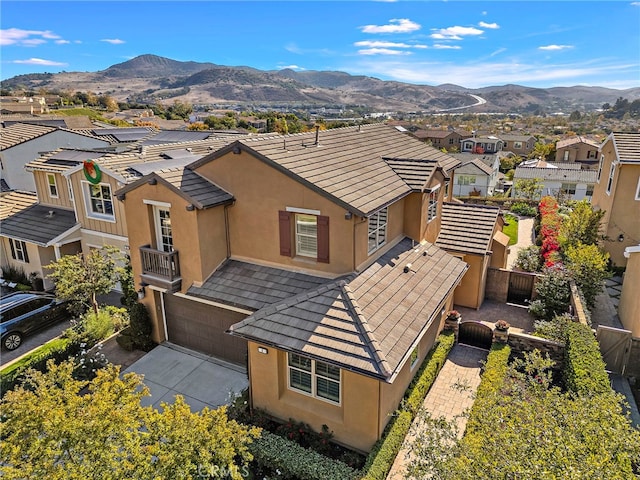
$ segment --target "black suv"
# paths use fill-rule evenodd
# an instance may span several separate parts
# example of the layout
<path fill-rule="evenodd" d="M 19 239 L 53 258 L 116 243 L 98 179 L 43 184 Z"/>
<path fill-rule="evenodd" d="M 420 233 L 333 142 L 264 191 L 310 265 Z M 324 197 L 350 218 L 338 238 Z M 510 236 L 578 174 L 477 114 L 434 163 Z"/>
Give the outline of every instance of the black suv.
<path fill-rule="evenodd" d="M 36 292 L 16 292 L 0 298 L 0 335 L 2 347 L 8 350 L 14 350 L 20 346 L 24 337 L 43 328 L 68 318 L 67 303 L 56 299 L 54 295 Z"/>

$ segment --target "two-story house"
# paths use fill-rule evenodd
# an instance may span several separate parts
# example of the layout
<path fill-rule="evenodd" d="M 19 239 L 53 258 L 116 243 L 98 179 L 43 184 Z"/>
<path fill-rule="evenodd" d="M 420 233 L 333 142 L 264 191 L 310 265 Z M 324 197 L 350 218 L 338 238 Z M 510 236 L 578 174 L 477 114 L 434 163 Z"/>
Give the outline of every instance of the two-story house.
<path fill-rule="evenodd" d="M 600 147 L 599 153 L 600 159 L 592 201 L 593 206 L 605 211 L 602 223 L 603 227 L 603 233 L 607 239 L 604 244 L 605 249 L 609 254 L 613 264 L 619 266 L 625 266 L 627 262 L 624 252 L 626 248 L 640 244 L 640 133 L 626 133 L 612 132 Z"/>
<path fill-rule="evenodd" d="M 475 228 L 464 234 L 442 226 L 448 172 L 458 163 L 451 157 L 391 127 L 379 124 L 284 136 L 274 135 L 240 139 L 191 163 L 149 173 L 115 192 L 126 212 L 133 270 L 154 323 L 155 340 L 167 340 L 248 366 L 252 405 L 279 419 L 295 418 L 319 429 L 326 423 L 334 432 L 336 440 L 367 452 L 378 438 L 443 325 L 445 312 L 453 306 L 455 292 L 469 268 L 463 249 L 452 255 L 436 244 L 445 230 L 455 237 L 470 234 L 460 244 L 487 243 L 499 223 L 497 210 L 489 232 Z M 460 299 L 476 305 L 482 287 L 470 279 L 471 299 Z M 461 221 L 476 222 L 470 209 Z M 476 253 L 488 258 L 487 248 L 478 247 Z"/>
<path fill-rule="evenodd" d="M 598 150 L 600 145 L 598 142 L 582 136 L 574 136 L 556 142 L 556 148 L 555 161 L 565 163 L 572 162 L 576 162 L 580 164 L 585 168 L 589 168 L 597 166 L 598 162 Z"/>
<path fill-rule="evenodd" d="M 468 138 L 462 140 L 460 152 L 468 152 L 477 154 L 494 153 L 501 151 L 504 149 L 505 142 L 496 136 L 490 135 L 486 136 L 475 136 Z"/>
<path fill-rule="evenodd" d="M 512 134 L 505 133 L 498 136 L 504 143 L 503 150 L 512 152 L 520 157 L 525 158 L 535 149 L 536 137 L 532 135 Z"/>
<path fill-rule="evenodd" d="M 415 137 L 429 143 L 437 149 L 445 149 L 450 152 L 459 152 L 461 147 L 461 141 L 472 136 L 472 134 L 464 130 L 452 128 L 448 128 L 446 129 L 421 129 L 412 133 Z"/>
<path fill-rule="evenodd" d="M 519 196 L 517 185 L 518 180 L 524 180 L 539 179 L 541 187 L 540 197 L 548 195 L 556 196 L 561 195 L 568 200 L 581 200 L 585 199 L 590 200 L 594 193 L 597 174 L 596 170 L 584 170 L 578 163 L 572 164 L 554 163 L 542 161 L 532 161 L 532 163 L 524 163 L 516 167 L 513 179 L 514 185 L 511 195 L 515 197 Z M 543 166 L 527 166 L 529 165 L 545 165 Z"/>
<path fill-rule="evenodd" d="M 489 196 L 493 194 L 502 175 L 499 170 L 500 166 L 500 157 L 505 152 L 500 152 L 493 154 L 483 154 L 481 155 L 467 152 L 450 154 L 462 163 L 455 170 L 455 176 L 453 184 L 453 196 L 457 197 L 466 196 Z"/>

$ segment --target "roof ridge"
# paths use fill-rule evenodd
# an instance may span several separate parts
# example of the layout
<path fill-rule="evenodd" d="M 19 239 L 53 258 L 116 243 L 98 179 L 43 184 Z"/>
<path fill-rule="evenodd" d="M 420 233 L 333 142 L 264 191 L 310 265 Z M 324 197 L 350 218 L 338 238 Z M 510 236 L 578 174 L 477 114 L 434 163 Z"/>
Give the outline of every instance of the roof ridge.
<path fill-rule="evenodd" d="M 371 349 L 376 362 L 380 367 L 384 375 L 388 377 L 392 374 L 392 370 L 383 352 L 380 344 L 372 331 L 364 313 L 358 304 L 353 292 L 345 280 L 342 280 L 337 283 L 344 294 L 345 300 L 349 305 L 351 309 L 355 314 Z"/>

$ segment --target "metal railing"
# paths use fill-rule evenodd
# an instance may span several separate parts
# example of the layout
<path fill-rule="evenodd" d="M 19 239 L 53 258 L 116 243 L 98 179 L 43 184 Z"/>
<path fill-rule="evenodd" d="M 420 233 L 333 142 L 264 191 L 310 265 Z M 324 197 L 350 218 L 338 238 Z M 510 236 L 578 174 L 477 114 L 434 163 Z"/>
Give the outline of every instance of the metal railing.
<path fill-rule="evenodd" d="M 180 278 L 180 271 L 178 251 L 166 252 L 154 249 L 149 246 L 142 246 L 140 250 L 142 265 L 142 273 L 145 274 L 155 275 L 166 279 L 170 281 Z"/>

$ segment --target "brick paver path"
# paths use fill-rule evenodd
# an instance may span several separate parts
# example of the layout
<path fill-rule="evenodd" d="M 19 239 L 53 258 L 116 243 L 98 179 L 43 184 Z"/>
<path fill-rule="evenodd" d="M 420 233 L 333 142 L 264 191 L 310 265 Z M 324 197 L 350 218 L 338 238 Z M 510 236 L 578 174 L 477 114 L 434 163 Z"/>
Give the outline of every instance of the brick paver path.
<path fill-rule="evenodd" d="M 523 249 L 533 244 L 534 237 L 533 236 L 534 219 L 529 217 L 520 217 L 518 224 L 518 239 L 517 243 L 509 247 L 509 253 L 507 261 L 507 269 L 512 269 L 518 254 L 519 250 Z"/>
<path fill-rule="evenodd" d="M 456 344 L 451 351 L 436 380 L 424 400 L 423 407 L 435 418 L 443 416 L 449 420 L 456 419 L 459 429 L 460 437 L 464 432 L 467 419 L 459 416 L 472 406 L 474 395 L 480 382 L 480 371 L 483 363 L 486 359 L 488 352 L 480 349 L 460 344 Z M 406 467 L 411 461 L 411 457 L 407 447 L 412 439 L 411 433 L 405 440 L 405 444 L 399 453 L 386 480 L 400 480 L 404 478 Z M 414 427 L 419 426 L 418 417 L 414 423 Z"/>

